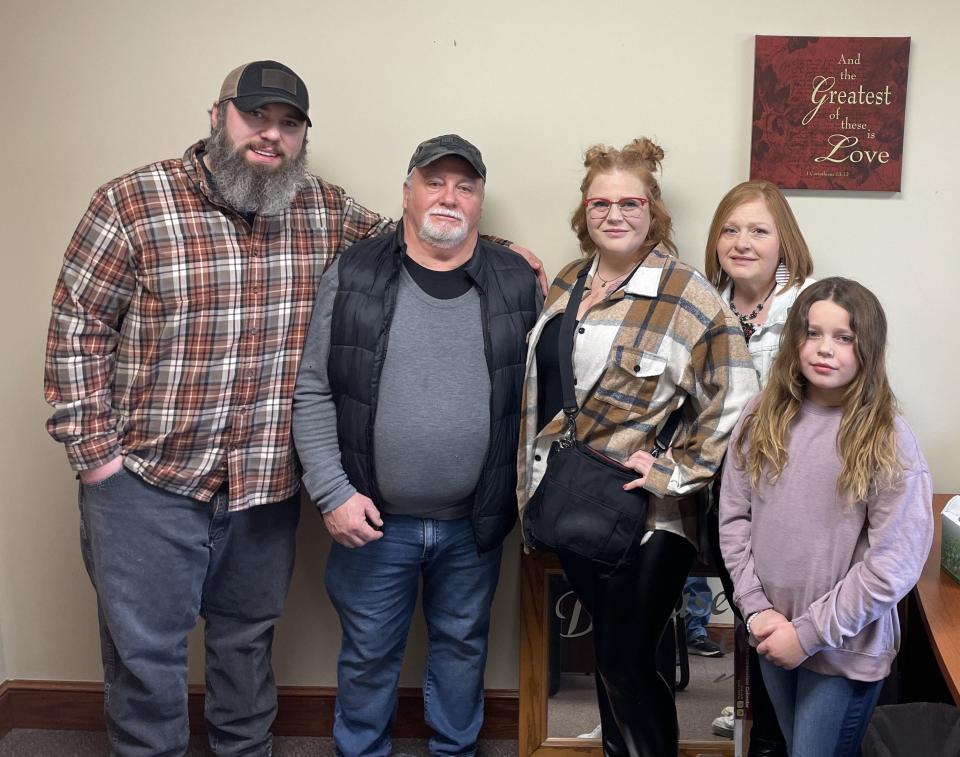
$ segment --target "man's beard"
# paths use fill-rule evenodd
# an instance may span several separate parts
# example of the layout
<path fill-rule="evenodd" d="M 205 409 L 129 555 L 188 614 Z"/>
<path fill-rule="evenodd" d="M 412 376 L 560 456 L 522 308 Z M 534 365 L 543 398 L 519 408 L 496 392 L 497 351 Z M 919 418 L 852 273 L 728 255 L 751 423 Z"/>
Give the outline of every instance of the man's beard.
<path fill-rule="evenodd" d="M 442 210 L 435 208 L 426 212 L 423 217 L 418 234 L 421 240 L 433 246 L 443 249 L 448 249 L 456 247 L 466 239 L 469 233 L 469 229 L 464 216 L 460 211 L 451 209 Z M 451 226 L 435 224 L 431 217 L 435 215 L 445 216 L 455 218 L 462 223 L 458 226 Z"/>
<path fill-rule="evenodd" d="M 220 196 L 233 209 L 242 213 L 254 212 L 263 215 L 279 214 L 289 207 L 297 193 L 306 183 L 306 138 L 297 157 L 293 159 L 283 158 L 281 164 L 274 168 L 261 167 L 250 163 L 245 156 L 248 146 L 237 148 L 226 133 L 225 119 L 221 118 L 211 132 L 211 136 L 205 147 Z"/>

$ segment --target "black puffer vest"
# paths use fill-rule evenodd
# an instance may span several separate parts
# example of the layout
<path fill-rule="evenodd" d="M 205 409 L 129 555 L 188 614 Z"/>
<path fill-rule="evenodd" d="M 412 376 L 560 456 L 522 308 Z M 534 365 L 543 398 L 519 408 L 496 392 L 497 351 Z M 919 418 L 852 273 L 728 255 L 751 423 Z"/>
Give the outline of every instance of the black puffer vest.
<path fill-rule="evenodd" d="M 337 410 L 338 433 L 343 467 L 354 487 L 379 505 L 383 505 L 375 479 L 373 437 L 381 374 L 395 305 L 404 246 L 401 224 L 396 233 L 358 242 L 339 258 L 339 286 L 333 310 L 328 374 Z M 474 496 L 472 520 L 478 548 L 482 553 L 498 546 L 513 527 L 516 516 L 516 471 L 522 384 L 526 357 L 526 335 L 533 325 L 538 311 L 535 276 L 523 259 L 505 248 L 482 239 L 465 268 L 480 296 L 486 359 L 491 381 L 490 443 Z M 415 435 L 419 429 L 411 427 L 408 432 Z"/>

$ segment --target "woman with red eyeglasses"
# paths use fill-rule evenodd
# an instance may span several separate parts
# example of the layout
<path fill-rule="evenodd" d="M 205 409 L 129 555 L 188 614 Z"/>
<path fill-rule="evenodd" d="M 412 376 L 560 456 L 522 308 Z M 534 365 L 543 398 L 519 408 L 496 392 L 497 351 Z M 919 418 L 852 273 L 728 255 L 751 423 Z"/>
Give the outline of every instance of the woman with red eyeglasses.
<path fill-rule="evenodd" d="M 593 620 L 597 690 L 605 755 L 676 757 L 678 732 L 672 688 L 657 671 L 656 651 L 696 553 L 696 511 L 689 495 L 707 484 L 718 471 L 730 432 L 747 400 L 758 390 L 757 378 L 737 320 L 701 273 L 677 259 L 670 218 L 656 176 L 664 154 L 661 148 L 644 137 L 618 149 L 597 144 L 586 151 L 580 200 L 570 222 L 586 257 L 564 267 L 553 283 L 541 315 L 529 338 L 518 466 L 518 498 L 521 516 L 544 475 L 552 444 L 572 429 L 578 441 L 637 474 L 623 488 L 647 493 L 647 519 L 635 533 L 636 546 L 629 560 L 614 568 L 559 545 L 556 549 L 568 579 Z M 655 458 L 652 453 L 659 432 L 678 408 L 680 423 L 670 442 L 673 454 Z M 560 367 L 571 363 L 577 414 L 565 413 Z M 536 547 L 536 510 L 532 507 L 524 526 L 528 546 Z M 561 333 L 562 316 L 573 296 L 576 326 Z"/>

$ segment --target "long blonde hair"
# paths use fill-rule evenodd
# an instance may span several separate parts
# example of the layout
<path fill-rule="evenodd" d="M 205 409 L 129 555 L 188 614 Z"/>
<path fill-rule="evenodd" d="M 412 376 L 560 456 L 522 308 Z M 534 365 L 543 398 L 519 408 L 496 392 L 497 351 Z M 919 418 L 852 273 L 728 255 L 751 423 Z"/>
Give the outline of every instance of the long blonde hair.
<path fill-rule="evenodd" d="M 813 284 L 801 293 L 788 315 L 779 352 L 772 367 L 770 379 L 756 407 L 745 420 L 736 447 L 738 464 L 749 471 L 753 487 L 757 487 L 763 474 L 771 484 L 776 482 L 788 462 L 787 447 L 790 427 L 803 402 L 805 380 L 800 369 L 799 349 L 806 338 L 809 310 L 816 301 L 830 300 L 846 310 L 854 333 L 858 372 L 843 394 L 843 412 L 836 443 L 842 466 L 837 487 L 850 503 L 863 501 L 873 492 L 892 484 L 902 469 L 896 453 L 895 420 L 898 408 L 885 371 L 886 318 L 877 297 L 856 281 L 833 276 Z"/>
<path fill-rule="evenodd" d="M 717 206 L 708 234 L 704 262 L 704 271 L 707 277 L 718 290 L 723 290 L 730 278 L 720 265 L 717 253 L 717 247 L 723 227 L 734 210 L 744 203 L 759 199 L 763 200 L 775 223 L 780 243 L 780 258 L 788 273 L 788 279 L 784 286 L 784 290 L 800 285 L 813 273 L 813 262 L 806 242 L 786 198 L 777 186 L 767 181 L 755 180 L 741 183 L 729 190 Z"/>
<path fill-rule="evenodd" d="M 634 140 L 620 149 L 600 144 L 593 145 L 585 152 L 584 165 L 587 170 L 580 187 L 583 200 L 587 199 L 587 191 L 597 176 L 619 170 L 631 173 L 638 177 L 647 189 L 650 215 L 650 224 L 646 240 L 641 247 L 641 257 L 658 246 L 676 257 L 677 249 L 672 239 L 672 219 L 661 197 L 660 186 L 654 174 L 659 171 L 664 155 L 662 148 L 643 136 Z M 585 209 L 581 201 L 572 215 L 571 226 L 580 241 L 581 250 L 587 255 L 596 252 L 596 245 L 589 235 Z"/>

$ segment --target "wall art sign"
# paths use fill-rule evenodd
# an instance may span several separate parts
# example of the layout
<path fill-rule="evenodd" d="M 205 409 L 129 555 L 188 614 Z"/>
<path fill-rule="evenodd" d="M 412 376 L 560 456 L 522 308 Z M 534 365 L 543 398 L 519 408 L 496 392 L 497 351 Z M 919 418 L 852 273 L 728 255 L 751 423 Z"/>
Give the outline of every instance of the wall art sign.
<path fill-rule="evenodd" d="M 756 40 L 750 179 L 765 179 L 787 189 L 818 189 L 896 192 L 900 190 L 910 38 L 881 38 L 769 36 L 757 35 Z"/>

